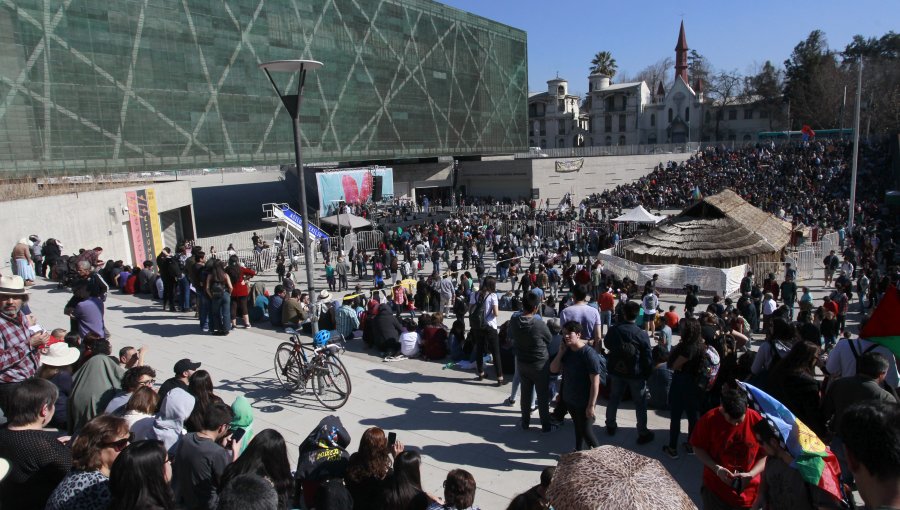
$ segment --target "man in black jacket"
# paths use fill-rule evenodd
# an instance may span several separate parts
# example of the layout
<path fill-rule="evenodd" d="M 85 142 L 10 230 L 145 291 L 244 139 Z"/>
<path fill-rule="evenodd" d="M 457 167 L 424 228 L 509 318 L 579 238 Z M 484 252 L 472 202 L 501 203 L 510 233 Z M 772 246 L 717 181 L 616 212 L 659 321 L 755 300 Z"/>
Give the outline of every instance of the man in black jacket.
<path fill-rule="evenodd" d="M 548 432 L 554 428 L 550 421 L 549 400 L 549 354 L 548 349 L 552 336 L 545 322 L 535 315 L 541 301 L 536 294 L 529 292 L 524 295 L 522 313 L 514 315 L 511 319 L 508 332 L 516 351 L 516 365 L 521 384 L 522 393 L 520 403 L 522 420 L 521 427 L 525 430 L 529 429 L 531 411 L 532 391 L 536 391 L 538 409 L 543 431 Z"/>
<path fill-rule="evenodd" d="M 646 444 L 653 440 L 654 434 L 647 429 L 647 389 L 646 382 L 652 367 L 651 348 L 648 334 L 636 325 L 635 321 L 640 311 L 641 304 L 630 300 L 622 306 L 625 322 L 612 327 L 604 339 L 604 346 L 609 351 L 608 360 L 609 379 L 611 394 L 606 413 L 606 426 L 608 435 L 614 435 L 617 429 L 616 418 L 617 409 L 627 385 L 634 400 L 638 433 L 637 444 Z"/>

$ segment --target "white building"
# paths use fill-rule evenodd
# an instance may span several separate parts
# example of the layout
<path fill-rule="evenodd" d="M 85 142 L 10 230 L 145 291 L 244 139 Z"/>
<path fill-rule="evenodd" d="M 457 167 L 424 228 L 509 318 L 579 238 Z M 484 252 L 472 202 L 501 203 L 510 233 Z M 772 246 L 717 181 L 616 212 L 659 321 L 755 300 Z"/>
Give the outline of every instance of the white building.
<path fill-rule="evenodd" d="M 529 97 L 529 138 L 532 146 L 551 148 L 582 146 L 601 146 L 697 142 L 715 140 L 745 142 L 757 141 L 757 133 L 772 130 L 765 108 L 759 108 L 756 98 L 743 98 L 723 107 L 705 97 L 702 82 L 698 80 L 691 87 L 688 74 L 688 47 L 682 21 L 677 42 L 674 81 L 666 88 L 660 81 L 652 90 L 646 82 L 612 83 L 609 77 L 597 72 L 589 76 L 587 110 L 579 110 L 577 96 L 568 94 L 568 82 L 558 79 L 548 81 L 548 91 Z"/>

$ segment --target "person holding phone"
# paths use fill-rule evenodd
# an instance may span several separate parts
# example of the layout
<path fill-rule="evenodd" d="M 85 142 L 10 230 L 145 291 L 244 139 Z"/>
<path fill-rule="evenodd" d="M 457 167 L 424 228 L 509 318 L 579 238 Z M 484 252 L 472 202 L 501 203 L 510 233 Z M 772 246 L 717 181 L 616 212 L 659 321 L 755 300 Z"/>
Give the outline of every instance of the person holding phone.
<path fill-rule="evenodd" d="M 173 462 L 173 476 L 172 483 L 177 505 L 186 508 L 215 508 L 218 497 L 217 492 L 219 488 L 216 481 L 220 480 L 226 468 L 237 458 L 241 441 L 234 441 L 229 424 L 234 417 L 230 407 L 220 402 L 215 402 L 206 409 L 200 421 L 200 430 L 183 436 Z"/>
<path fill-rule="evenodd" d="M 373 427 L 366 430 L 360 440 L 359 450 L 350 457 L 346 477 L 346 484 L 354 502 L 353 510 L 381 510 L 380 504 L 380 494 L 383 481 L 393 472 L 393 459 L 404 450 L 404 444 L 396 440 L 396 435 L 392 433 L 394 442 L 390 443 L 383 430 L 377 427 Z"/>

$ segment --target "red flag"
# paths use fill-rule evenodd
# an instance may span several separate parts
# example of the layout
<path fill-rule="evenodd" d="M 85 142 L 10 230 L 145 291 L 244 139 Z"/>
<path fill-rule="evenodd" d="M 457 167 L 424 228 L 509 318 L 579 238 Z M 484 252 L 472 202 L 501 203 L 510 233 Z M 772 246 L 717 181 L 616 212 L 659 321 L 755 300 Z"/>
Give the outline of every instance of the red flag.
<path fill-rule="evenodd" d="M 815 137 L 815 131 L 808 125 L 803 125 L 801 131 L 804 134 L 810 137 Z"/>
<path fill-rule="evenodd" d="M 900 324 L 895 320 L 900 314 L 900 300 L 897 289 L 893 284 L 887 290 L 872 315 L 866 323 L 859 336 L 865 339 L 884 346 L 891 350 L 894 354 L 900 356 Z"/>

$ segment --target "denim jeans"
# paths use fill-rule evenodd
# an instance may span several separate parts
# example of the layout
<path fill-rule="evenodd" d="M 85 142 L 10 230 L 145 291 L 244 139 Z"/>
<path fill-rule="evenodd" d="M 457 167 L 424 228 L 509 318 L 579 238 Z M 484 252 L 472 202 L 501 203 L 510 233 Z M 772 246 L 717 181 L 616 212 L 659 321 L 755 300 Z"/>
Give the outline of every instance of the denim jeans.
<path fill-rule="evenodd" d="M 224 292 L 222 296 L 213 299 L 211 304 L 212 330 L 228 332 L 231 326 L 231 314 L 230 303 L 231 297 L 228 292 Z"/>
<path fill-rule="evenodd" d="M 207 332 L 210 328 L 211 300 L 204 291 L 197 294 L 198 312 L 201 329 Z"/>
<path fill-rule="evenodd" d="M 178 289 L 179 295 L 177 301 L 181 307 L 182 311 L 189 311 L 191 308 L 191 291 L 190 289 L 191 285 L 187 277 L 183 276 L 179 281 L 179 285 Z"/>
<path fill-rule="evenodd" d="M 609 381 L 611 388 L 611 392 L 609 402 L 606 411 L 606 427 L 616 427 L 616 417 L 617 411 L 626 387 L 629 388 L 635 407 L 638 435 L 646 435 L 649 431 L 647 427 L 647 392 L 646 381 L 643 379 L 637 379 L 625 378 L 610 374 Z"/>

